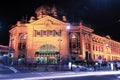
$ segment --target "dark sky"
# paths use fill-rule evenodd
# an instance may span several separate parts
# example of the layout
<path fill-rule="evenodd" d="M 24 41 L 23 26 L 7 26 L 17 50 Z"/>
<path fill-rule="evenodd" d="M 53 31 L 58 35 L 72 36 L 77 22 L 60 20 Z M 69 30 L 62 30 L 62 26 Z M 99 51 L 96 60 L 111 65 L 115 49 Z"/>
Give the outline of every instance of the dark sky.
<path fill-rule="evenodd" d="M 8 45 L 9 37 L 9 32 L 8 32 L 11 27 L 12 24 L 13 26 L 16 22 L 16 21 L 20 20 L 25 16 L 27 15 L 28 20 L 30 17 L 31 16 L 35 15 L 34 13 L 36 9 L 37 8 L 42 5 L 52 5 L 54 4 L 59 10 L 64 12 L 65 14 L 66 12 L 67 19 L 71 22 L 78 22 L 82 19 L 85 23 L 91 25 L 91 29 L 92 27 L 95 31 L 93 32 L 102 36 L 109 35 L 110 35 L 112 39 L 119 41 L 120 41 L 120 33 L 119 29 L 120 25 L 120 0 L 18 0 L 14 1 L 10 0 L 1 0 L 0 3 L 0 44 L 4 45 Z"/>

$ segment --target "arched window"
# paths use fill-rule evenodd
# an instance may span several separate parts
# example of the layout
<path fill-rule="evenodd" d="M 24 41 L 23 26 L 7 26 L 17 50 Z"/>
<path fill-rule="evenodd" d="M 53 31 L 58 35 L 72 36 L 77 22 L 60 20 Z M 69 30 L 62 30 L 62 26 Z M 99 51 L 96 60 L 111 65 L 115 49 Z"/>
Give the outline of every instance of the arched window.
<path fill-rule="evenodd" d="M 26 40 L 27 38 L 27 34 L 25 34 L 21 36 L 20 39 L 22 40 Z"/>
<path fill-rule="evenodd" d="M 25 50 L 26 48 L 26 44 L 27 34 L 21 34 L 20 37 L 19 45 L 18 46 L 19 50 Z"/>
<path fill-rule="evenodd" d="M 51 53 L 58 52 L 57 48 L 54 46 L 50 44 L 44 44 L 46 45 L 42 45 L 37 51 L 41 53 Z"/>

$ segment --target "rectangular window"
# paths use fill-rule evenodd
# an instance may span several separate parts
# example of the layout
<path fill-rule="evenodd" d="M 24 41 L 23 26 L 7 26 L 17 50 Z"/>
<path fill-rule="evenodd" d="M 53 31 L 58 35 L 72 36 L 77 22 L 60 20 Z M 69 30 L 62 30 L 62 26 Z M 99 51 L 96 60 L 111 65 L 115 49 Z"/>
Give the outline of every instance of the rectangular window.
<path fill-rule="evenodd" d="M 90 44 L 86 43 L 86 45 L 85 43 L 86 49 L 90 50 Z"/>
<path fill-rule="evenodd" d="M 47 32 L 45 31 L 43 31 L 43 35 L 47 35 Z"/>
<path fill-rule="evenodd" d="M 53 31 L 49 31 L 49 35 L 53 36 L 51 35 L 53 35 Z"/>
<path fill-rule="evenodd" d="M 23 50 L 26 49 L 26 43 L 19 43 L 18 47 L 19 45 L 18 49 L 19 47 L 19 50 Z"/>
<path fill-rule="evenodd" d="M 39 35 L 40 35 L 40 30 L 36 30 L 36 34 Z"/>
<path fill-rule="evenodd" d="M 77 44 L 76 43 L 74 44 L 73 42 L 72 47 L 73 48 L 77 48 Z"/>
<path fill-rule="evenodd" d="M 61 36 L 61 30 L 56 30 L 56 34 L 57 36 Z"/>
<path fill-rule="evenodd" d="M 26 49 L 26 44 L 24 42 L 22 45 L 22 49 Z"/>

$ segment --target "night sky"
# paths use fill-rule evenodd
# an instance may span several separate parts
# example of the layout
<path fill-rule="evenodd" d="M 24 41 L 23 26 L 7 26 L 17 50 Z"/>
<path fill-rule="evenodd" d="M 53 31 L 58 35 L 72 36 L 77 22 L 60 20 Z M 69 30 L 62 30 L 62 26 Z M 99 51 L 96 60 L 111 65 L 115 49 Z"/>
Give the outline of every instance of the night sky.
<path fill-rule="evenodd" d="M 0 44 L 3 45 L 8 45 L 9 37 L 9 32 L 8 32 L 11 28 L 12 25 L 16 24 L 17 21 L 20 20 L 26 16 L 27 16 L 28 21 L 31 16 L 35 16 L 35 12 L 36 8 L 37 8 L 42 5 L 46 5 L 50 6 L 54 4 L 60 12 L 62 11 L 67 17 L 67 18 L 70 23 L 74 22 L 78 22 L 81 20 L 86 24 L 92 26 L 90 27 L 96 31 L 93 32 L 101 36 L 110 35 L 110 37 L 114 40 L 120 41 L 120 28 L 119 30 L 120 24 L 120 0 L 18 0 L 14 1 L 10 0 L 1 0 L 0 3 Z"/>

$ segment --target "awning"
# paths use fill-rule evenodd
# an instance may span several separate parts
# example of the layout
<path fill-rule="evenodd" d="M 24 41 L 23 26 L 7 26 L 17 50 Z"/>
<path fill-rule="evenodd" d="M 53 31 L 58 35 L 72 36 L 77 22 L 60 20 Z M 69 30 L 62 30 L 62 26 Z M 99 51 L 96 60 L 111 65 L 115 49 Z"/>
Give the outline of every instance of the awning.
<path fill-rule="evenodd" d="M 58 54 L 58 52 L 52 51 L 38 51 L 40 52 L 36 52 L 36 54 Z"/>

